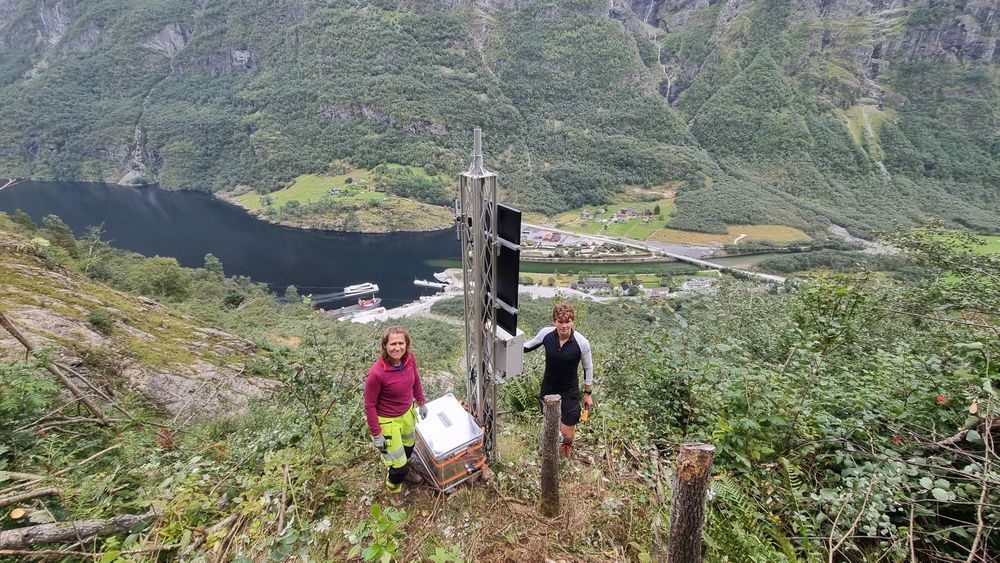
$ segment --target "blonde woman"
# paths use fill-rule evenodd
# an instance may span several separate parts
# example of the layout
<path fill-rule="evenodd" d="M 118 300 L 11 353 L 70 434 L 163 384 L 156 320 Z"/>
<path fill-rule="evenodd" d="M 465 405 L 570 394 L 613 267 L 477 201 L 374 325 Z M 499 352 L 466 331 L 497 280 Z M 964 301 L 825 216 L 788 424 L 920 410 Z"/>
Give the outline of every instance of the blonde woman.
<path fill-rule="evenodd" d="M 374 446 L 380 451 L 382 461 L 388 470 L 384 484 L 390 494 L 402 493 L 402 483 L 419 484 L 423 480 L 416 471 L 411 471 L 409 462 L 415 442 L 415 427 L 417 413 L 422 418 L 427 416 L 426 402 L 414 356 L 410 349 L 411 341 L 407 330 L 400 326 L 391 326 L 385 330 L 381 343 L 382 353 L 369 370 L 365 383 L 364 402 L 366 417 Z"/>

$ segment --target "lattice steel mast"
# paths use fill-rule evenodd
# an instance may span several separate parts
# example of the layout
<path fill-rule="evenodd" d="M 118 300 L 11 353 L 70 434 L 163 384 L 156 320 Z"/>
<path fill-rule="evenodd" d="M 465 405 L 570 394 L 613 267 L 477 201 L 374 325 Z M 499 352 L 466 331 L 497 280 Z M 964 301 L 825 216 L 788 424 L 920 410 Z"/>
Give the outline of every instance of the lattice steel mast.
<path fill-rule="evenodd" d="M 487 289 L 497 287 L 496 273 L 497 231 L 496 224 L 497 176 L 484 167 L 483 160 L 481 130 L 477 128 L 474 132 L 474 145 L 471 164 L 468 171 L 460 175 L 460 183 L 457 218 L 462 257 L 465 306 L 465 325 L 467 380 L 467 398 L 469 410 L 476 420 L 485 427 L 484 449 L 489 456 L 494 451 L 496 435 L 496 356 L 494 352 L 497 321 L 497 306 L 495 294 Z"/>

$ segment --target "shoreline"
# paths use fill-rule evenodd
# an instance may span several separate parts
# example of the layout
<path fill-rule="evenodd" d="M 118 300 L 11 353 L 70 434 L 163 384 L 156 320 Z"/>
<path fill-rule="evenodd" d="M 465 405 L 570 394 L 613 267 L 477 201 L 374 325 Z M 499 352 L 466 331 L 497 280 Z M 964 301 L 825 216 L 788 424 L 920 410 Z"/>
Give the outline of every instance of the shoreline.
<path fill-rule="evenodd" d="M 436 232 L 451 229 L 454 224 L 438 228 L 422 229 L 392 230 L 353 230 L 333 229 L 299 224 L 269 219 L 265 217 L 260 213 L 256 213 L 245 206 L 227 192 L 209 192 L 213 198 L 243 210 L 246 214 L 257 220 L 274 225 L 302 230 L 326 232 L 339 233 L 376 234 L 409 233 Z"/>
<path fill-rule="evenodd" d="M 436 302 L 453 297 L 459 297 L 463 295 L 463 288 L 461 280 L 456 274 L 462 270 L 455 268 L 448 268 L 441 273 L 448 279 L 448 286 L 441 292 L 427 296 L 421 296 L 416 300 L 394 308 L 357 314 L 342 318 L 336 320 L 365 324 L 421 315 L 432 317 L 431 309 Z M 562 287 L 548 287 L 518 284 L 518 296 L 526 296 L 533 300 L 541 298 L 553 298 L 558 297 L 602 302 L 617 299 L 613 297 L 597 296 L 574 289 Z M 455 319 L 457 323 L 462 319 Z"/>
<path fill-rule="evenodd" d="M 349 230 L 328 228 L 271 220 L 251 211 L 225 192 L 216 192 L 206 189 L 183 187 L 164 186 L 158 183 L 134 184 L 127 184 L 110 181 L 80 180 L 62 180 L 19 178 L 0 178 L 0 189 L 8 188 L 23 182 L 68 182 L 85 184 L 90 183 L 129 189 L 142 189 L 151 188 L 175 192 L 189 192 L 204 193 L 219 201 L 238 208 L 248 215 L 262 222 L 282 227 L 310 231 L 337 233 L 368 234 L 372 235 L 402 233 L 414 233 L 437 232 L 453 228 L 454 223 L 450 222 L 447 226 L 442 226 L 438 228 L 394 230 Z"/>

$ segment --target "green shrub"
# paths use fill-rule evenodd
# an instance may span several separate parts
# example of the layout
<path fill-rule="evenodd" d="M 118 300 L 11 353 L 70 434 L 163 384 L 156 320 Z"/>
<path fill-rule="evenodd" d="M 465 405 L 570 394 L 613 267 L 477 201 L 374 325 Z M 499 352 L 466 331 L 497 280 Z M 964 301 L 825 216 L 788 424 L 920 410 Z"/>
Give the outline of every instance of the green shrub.
<path fill-rule="evenodd" d="M 88 323 L 99 332 L 105 335 L 110 335 L 113 331 L 114 327 L 112 319 L 109 316 L 103 309 L 93 308 L 88 312 L 87 319 Z"/>

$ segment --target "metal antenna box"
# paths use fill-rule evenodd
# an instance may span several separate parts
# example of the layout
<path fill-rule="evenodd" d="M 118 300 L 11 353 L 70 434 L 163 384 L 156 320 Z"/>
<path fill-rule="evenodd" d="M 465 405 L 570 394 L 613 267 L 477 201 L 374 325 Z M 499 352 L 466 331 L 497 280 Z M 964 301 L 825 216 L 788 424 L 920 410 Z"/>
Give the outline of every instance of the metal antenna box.
<path fill-rule="evenodd" d="M 520 375 L 523 370 L 523 351 L 525 339 L 523 331 L 519 328 L 516 329 L 516 334 L 512 335 L 498 325 L 496 331 L 496 342 L 494 348 L 496 370 L 495 379 L 497 384 Z"/>

